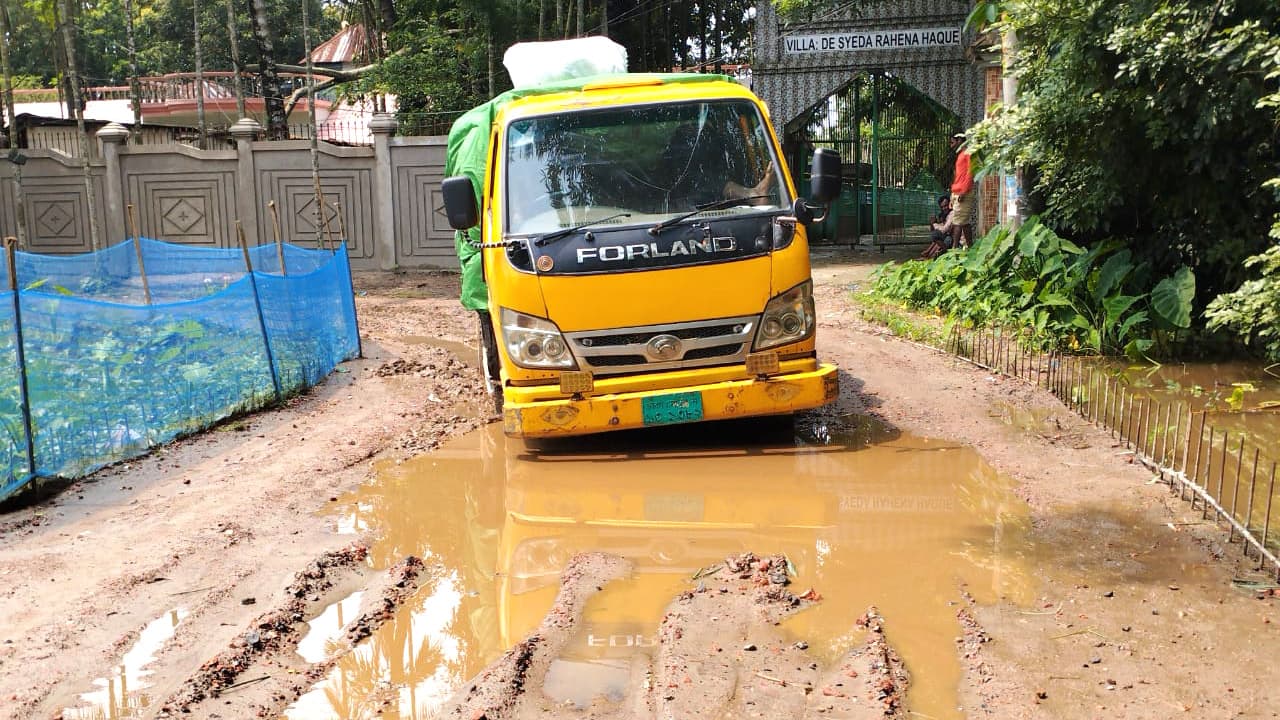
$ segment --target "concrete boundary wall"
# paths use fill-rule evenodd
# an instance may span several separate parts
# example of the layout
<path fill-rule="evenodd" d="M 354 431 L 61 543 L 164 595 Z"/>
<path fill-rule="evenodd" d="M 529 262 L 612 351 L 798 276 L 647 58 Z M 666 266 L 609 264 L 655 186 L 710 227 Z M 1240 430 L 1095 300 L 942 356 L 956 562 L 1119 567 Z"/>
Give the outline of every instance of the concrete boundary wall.
<path fill-rule="evenodd" d="M 274 241 L 275 233 L 269 202 L 274 200 L 282 238 L 303 247 L 324 247 L 329 238 L 336 242 L 345 227 L 352 264 L 356 269 L 391 269 L 397 267 L 457 267 L 452 235 L 443 213 L 439 185 L 443 177 L 446 143 L 445 137 L 395 137 L 396 119 L 386 114 L 370 122 L 375 138 L 373 147 L 345 147 L 319 141 L 317 152 L 323 207 L 317 208 L 309 141 L 257 141 L 261 128 L 249 119 L 231 127 L 237 149 L 207 151 L 184 145 L 129 146 L 127 129 L 112 123 L 97 133 L 98 153 L 89 162 L 101 246 L 108 246 L 128 238 L 127 205 L 135 204 L 139 228 L 143 236 L 202 247 L 236 248 L 236 221 L 240 221 L 250 245 Z M 24 249 L 37 253 L 67 254 L 93 251 L 81 160 L 52 149 L 22 149 L 22 198 L 29 233 Z M 0 235 L 18 235 L 16 165 L 0 156 Z"/>

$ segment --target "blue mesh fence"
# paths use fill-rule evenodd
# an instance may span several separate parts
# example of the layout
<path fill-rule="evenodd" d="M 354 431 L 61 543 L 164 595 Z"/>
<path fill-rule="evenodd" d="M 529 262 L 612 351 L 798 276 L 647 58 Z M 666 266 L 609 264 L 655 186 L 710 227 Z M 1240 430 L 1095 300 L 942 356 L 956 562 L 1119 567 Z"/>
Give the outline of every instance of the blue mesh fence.
<path fill-rule="evenodd" d="M 17 351 L 13 292 L 0 291 L 0 498 L 4 497 L 18 487 L 30 474 L 28 469 L 26 433 L 21 410 L 20 397 L 20 373 Z M 3 288 L 8 288 L 7 271 L 0 262 L 0 275 L 5 275 Z"/>
<path fill-rule="evenodd" d="M 145 305 L 142 280 L 132 240 L 86 256 L 53 257 L 18 253 L 17 265 L 25 366 L 18 366 L 12 292 L 0 294 L 0 499 L 34 476 L 74 477 L 210 425 L 227 416 L 267 405 L 277 397 L 273 369 L 285 394 L 318 384 L 338 363 L 357 355 L 358 332 L 345 247 L 333 253 L 284 245 L 287 275 L 279 275 L 278 249 L 273 244 L 252 249 L 253 277 L 247 275 L 241 250 L 193 248 L 144 239 L 140 243 L 153 303 Z M 35 473 L 27 471 L 26 444 L 18 384 L 24 370 L 28 384 L 35 452 Z"/>

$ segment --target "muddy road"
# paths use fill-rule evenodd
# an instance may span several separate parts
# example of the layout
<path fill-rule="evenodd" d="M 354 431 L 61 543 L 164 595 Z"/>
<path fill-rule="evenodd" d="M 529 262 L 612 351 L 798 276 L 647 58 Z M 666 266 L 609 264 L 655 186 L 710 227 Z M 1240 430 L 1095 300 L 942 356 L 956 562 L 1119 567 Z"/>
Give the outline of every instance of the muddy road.
<path fill-rule="evenodd" d="M 288 407 L 242 419 L 51 492 L 44 500 L 0 513 L 0 718 L 269 717 L 305 720 L 375 717 L 854 717 L 1271 718 L 1280 713 L 1280 602 L 1252 569 L 1225 535 L 1156 483 L 1105 435 L 1078 421 L 1046 393 L 894 338 L 862 320 L 848 297 L 880 255 L 815 256 L 822 356 L 843 368 L 839 403 L 791 422 L 757 421 L 677 428 L 529 447 L 486 422 L 473 355 L 474 320 L 456 305 L 456 277 L 427 273 L 357 275 L 357 301 L 367 354 Z"/>

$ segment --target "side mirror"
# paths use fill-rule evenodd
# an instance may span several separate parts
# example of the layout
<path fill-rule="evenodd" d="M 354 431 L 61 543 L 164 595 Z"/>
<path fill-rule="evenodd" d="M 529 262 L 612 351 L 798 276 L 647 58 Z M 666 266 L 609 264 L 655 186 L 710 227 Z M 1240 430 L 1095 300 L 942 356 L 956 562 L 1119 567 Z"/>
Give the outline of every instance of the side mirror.
<path fill-rule="evenodd" d="M 839 196 L 841 191 L 842 171 L 841 158 L 838 152 L 825 148 L 817 148 L 814 152 L 811 168 L 811 197 L 815 203 L 825 205 L 835 200 Z"/>
<path fill-rule="evenodd" d="M 456 230 L 464 230 L 469 229 L 477 225 L 479 221 L 479 211 L 477 206 L 474 187 L 469 177 L 462 176 L 457 176 L 443 179 L 441 188 L 447 219 L 451 227 Z"/>

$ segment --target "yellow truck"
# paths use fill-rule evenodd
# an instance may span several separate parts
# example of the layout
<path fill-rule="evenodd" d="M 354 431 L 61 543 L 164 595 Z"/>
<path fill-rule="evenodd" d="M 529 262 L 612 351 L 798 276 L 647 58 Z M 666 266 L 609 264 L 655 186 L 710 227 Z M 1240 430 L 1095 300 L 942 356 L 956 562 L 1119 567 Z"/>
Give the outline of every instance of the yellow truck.
<path fill-rule="evenodd" d="M 810 201 L 798 198 L 762 102 L 747 89 L 720 75 L 625 74 L 594 75 L 509 92 L 463 115 L 451 130 L 442 196 L 463 268 L 463 304 L 480 313 L 483 366 L 508 436 L 533 438 L 565 436 L 658 425 L 791 413 L 834 401 L 838 391 L 836 367 L 818 362 L 806 226 L 839 193 L 840 155 L 822 148 L 814 153 Z"/>

